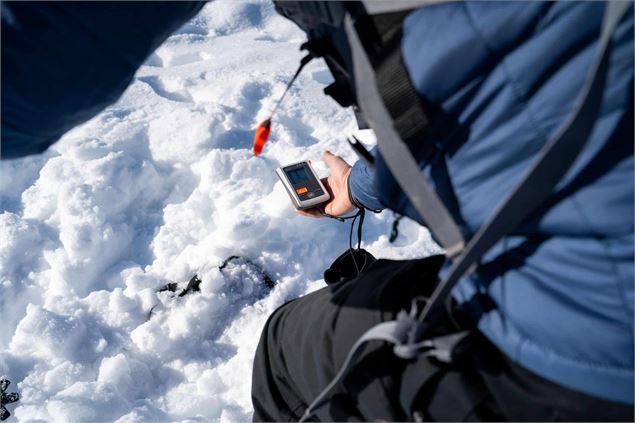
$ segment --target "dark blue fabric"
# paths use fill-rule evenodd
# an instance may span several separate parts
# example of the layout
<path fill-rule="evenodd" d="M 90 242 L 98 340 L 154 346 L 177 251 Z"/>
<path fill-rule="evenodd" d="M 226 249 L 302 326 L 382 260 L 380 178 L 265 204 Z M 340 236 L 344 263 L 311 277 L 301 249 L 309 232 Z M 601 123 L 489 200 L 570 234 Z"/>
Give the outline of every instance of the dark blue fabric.
<path fill-rule="evenodd" d="M 487 254 L 477 272 L 460 283 L 453 295 L 468 308 L 484 334 L 516 362 L 550 380 L 602 398 L 633 404 L 634 197 L 633 192 L 633 13 L 631 8 L 615 34 L 607 85 L 600 115 L 588 145 L 549 201 L 530 220 Z M 524 173 L 546 141 L 572 109 L 595 52 L 604 6 L 601 2 L 470 2 L 433 5 L 411 13 L 405 21 L 402 52 L 413 83 L 421 96 L 439 108 L 432 118 L 432 131 L 424 141 L 438 146 L 437 160 L 445 160 L 450 184 L 440 184 L 440 161 L 421 162 L 422 173 L 429 177 L 443 199 L 456 198 L 458 219 L 468 237 L 478 229 Z M 373 209 L 385 205 L 424 223 L 400 191 L 379 156 L 375 176 L 358 162 L 351 173 L 351 188 L 356 200 Z"/>
<path fill-rule="evenodd" d="M 363 200 L 359 203 L 366 208 L 372 210 L 381 210 L 385 207 L 383 205 L 379 200 L 375 188 L 372 182 L 374 177 L 374 172 L 364 165 L 362 161 L 358 161 L 356 165 L 353 167 L 349 176 L 349 180 L 351 191 L 355 197 L 356 200 Z M 377 148 L 375 146 L 371 152 L 375 157 L 377 154 Z"/>
<path fill-rule="evenodd" d="M 1 130 L 1 158 L 12 158 L 42 152 L 71 128 L 91 118 L 119 98 L 131 81 L 137 69 L 155 49 L 174 31 L 198 12 L 205 3 L 178 1 L 174 2 L 3 2 L 1 65 L 2 103 Z"/>

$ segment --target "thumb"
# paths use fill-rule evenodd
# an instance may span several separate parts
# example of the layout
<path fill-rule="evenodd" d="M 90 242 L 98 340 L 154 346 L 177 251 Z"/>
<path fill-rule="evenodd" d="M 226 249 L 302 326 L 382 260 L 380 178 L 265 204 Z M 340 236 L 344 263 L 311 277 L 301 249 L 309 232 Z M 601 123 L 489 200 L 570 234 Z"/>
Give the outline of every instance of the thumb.
<path fill-rule="evenodd" d="M 342 166 L 346 167 L 346 162 L 340 157 L 333 154 L 328 150 L 326 150 L 323 155 L 323 159 L 325 163 L 332 173 L 337 170 L 341 170 Z"/>

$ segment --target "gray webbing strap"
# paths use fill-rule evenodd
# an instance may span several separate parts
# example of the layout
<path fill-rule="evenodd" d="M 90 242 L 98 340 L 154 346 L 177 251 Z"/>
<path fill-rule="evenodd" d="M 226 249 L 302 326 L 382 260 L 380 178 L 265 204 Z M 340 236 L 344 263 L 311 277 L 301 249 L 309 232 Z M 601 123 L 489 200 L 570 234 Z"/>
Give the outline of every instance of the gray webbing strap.
<path fill-rule="evenodd" d="M 392 119 L 387 110 L 377 88 L 374 71 L 371 65 L 349 15 L 345 19 L 345 26 L 352 52 L 356 89 L 359 104 L 367 121 L 376 133 L 379 149 L 392 174 L 419 214 L 425 221 L 430 231 L 445 250 L 448 257 L 455 257 L 464 249 L 465 243 L 461 233 L 458 227 L 432 187 L 421 175 L 419 166 L 393 126 Z"/>
<path fill-rule="evenodd" d="M 602 103 L 602 96 L 608 67 L 610 47 L 613 33 L 621 18 L 632 3 L 627 1 L 609 1 L 606 6 L 597 52 L 583 87 L 568 118 L 559 127 L 548 141 L 533 164 L 513 190 L 471 240 L 463 253 L 453 264 L 447 276 L 435 290 L 420 317 L 421 322 L 434 309 L 445 302 L 453 288 L 464 274 L 469 271 L 482 255 L 521 223 L 547 199 L 553 189 L 573 164 L 589 138 Z"/>
<path fill-rule="evenodd" d="M 368 14 L 372 15 L 397 12 L 404 11 L 426 6 L 447 2 L 449 0 L 366 0 L 362 2 Z"/>
<path fill-rule="evenodd" d="M 313 415 L 316 409 L 328 401 L 328 394 L 342 381 L 348 370 L 357 360 L 363 351 L 366 344 L 371 341 L 382 341 L 394 344 L 394 353 L 401 358 L 411 359 L 419 355 L 430 356 L 447 363 L 451 362 L 454 349 L 470 332 L 465 331 L 437 337 L 416 343 L 411 342 L 419 324 L 416 318 L 418 314 L 417 304 L 423 298 L 419 297 L 413 299 L 411 308 L 409 312 L 401 311 L 398 315 L 396 320 L 384 322 L 376 325 L 367 330 L 353 345 L 335 377 L 330 382 L 307 408 L 299 422 L 303 422 Z"/>
<path fill-rule="evenodd" d="M 375 340 L 384 341 L 392 343 L 399 343 L 399 339 L 395 335 L 397 331 L 398 321 L 389 321 L 376 325 L 363 334 L 355 343 L 349 352 L 345 360 L 337 374 L 308 407 L 299 422 L 303 422 L 313 415 L 316 409 L 328 401 L 329 398 L 327 396 L 331 391 L 343 378 L 352 364 L 356 362 L 359 355 L 363 352 L 363 348 L 368 341 Z"/>

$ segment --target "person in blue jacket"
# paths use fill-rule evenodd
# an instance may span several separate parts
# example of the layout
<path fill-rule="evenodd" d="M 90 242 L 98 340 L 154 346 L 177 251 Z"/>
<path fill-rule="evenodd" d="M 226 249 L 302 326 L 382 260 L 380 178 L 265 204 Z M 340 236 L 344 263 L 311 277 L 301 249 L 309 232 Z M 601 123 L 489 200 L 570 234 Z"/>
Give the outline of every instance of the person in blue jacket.
<path fill-rule="evenodd" d="M 413 418 L 402 399 L 422 389 L 453 396 L 455 402 L 439 401 L 447 409 L 435 412 L 432 400 L 419 398 L 418 407 L 429 420 L 486 419 L 539 420 L 633 420 L 634 315 L 633 62 L 633 5 L 614 33 L 607 80 L 597 121 L 585 148 L 543 207 L 483 256 L 476 271 L 462 280 L 452 293 L 457 306 L 501 355 L 498 359 L 472 362 L 480 377 L 464 371 L 462 376 L 486 381 L 477 388 L 486 391 L 495 404 L 475 412 L 481 402 L 463 391 L 478 384 L 457 382 L 423 388 L 426 369 L 414 366 L 422 385 L 405 387 L 406 372 L 382 360 L 359 365 L 366 373 L 376 372 L 383 385 L 374 386 L 375 394 L 362 395 L 371 389 L 350 380 L 345 384 L 348 401 L 333 400 L 313 415 L 322 420 L 351 415 L 362 420 Z M 598 2 L 451 2 L 422 7 L 404 18 L 401 51 L 410 79 L 418 94 L 439 111 L 430 118 L 436 130 L 420 141 L 436 145 L 434 159 L 419 161 L 421 173 L 429 179 L 468 239 L 481 227 L 522 176 L 545 143 L 572 110 L 596 51 L 605 3 Z M 364 295 L 364 289 L 330 287 L 287 304 L 273 314 L 263 332 L 254 370 L 253 397 L 257 420 L 298 419 L 344 361 L 337 344 L 353 345 L 343 325 L 365 325 L 365 329 L 387 318 L 383 315 L 346 315 L 347 298 Z M 373 170 L 360 160 L 353 167 L 327 151 L 323 159 L 332 172 L 326 181 L 333 197 L 323 210 L 328 215 L 343 216 L 358 207 L 373 210 L 391 209 L 426 225 L 404 193 L 396 189 L 385 166 Z M 330 346 L 316 355 L 304 333 L 313 338 L 326 338 Z M 496 382 L 485 368 L 497 361 L 508 361 Z M 470 403 L 471 411 L 455 415 L 446 410 L 463 402 Z M 303 214 L 322 217 L 321 211 L 308 211 Z M 292 356 L 304 354 L 301 366 Z M 377 368 L 392 368 L 390 377 Z M 423 273 L 413 280 L 426 280 Z M 373 299 L 364 299 L 372 309 Z"/>

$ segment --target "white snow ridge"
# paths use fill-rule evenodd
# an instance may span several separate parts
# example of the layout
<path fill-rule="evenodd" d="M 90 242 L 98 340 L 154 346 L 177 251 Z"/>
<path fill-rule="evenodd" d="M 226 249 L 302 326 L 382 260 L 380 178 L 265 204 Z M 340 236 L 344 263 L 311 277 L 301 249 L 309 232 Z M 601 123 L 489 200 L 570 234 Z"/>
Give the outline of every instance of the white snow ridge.
<path fill-rule="evenodd" d="M 8 408 L 19 421 L 85 422 L 247 421 L 251 419 L 250 385 L 253 357 L 262 328 L 270 313 L 286 301 L 323 286 L 322 272 L 348 245 L 348 225 L 329 219 L 310 219 L 296 215 L 274 171 L 280 165 L 309 158 L 324 177 L 327 173 L 320 156 L 327 147 L 352 163 L 356 158 L 343 139 L 357 128 L 352 114 L 321 93 L 331 77 L 322 61 L 315 60 L 303 72 L 278 111 L 269 142 L 260 158 L 253 157 L 251 146 L 255 125 L 265 118 L 303 56 L 299 49 L 305 34 L 274 12 L 271 2 L 253 3 L 221 0 L 208 5 L 151 56 L 121 99 L 89 122 L 73 130 L 43 155 L 0 163 L 0 322 L 0 375 L 10 379 L 22 400 Z M 395 258 L 428 255 L 435 249 L 426 230 L 410 222 L 402 221 L 400 238 L 393 244 L 387 242 L 393 215 L 389 212 L 367 217 L 363 246 L 379 257 Z M 273 289 L 264 287 L 261 275 L 243 261 L 219 271 L 218 266 L 232 254 L 246 257 L 267 271 L 277 283 Z M 200 292 L 177 296 L 195 273 L 201 278 Z M 179 282 L 176 292 L 158 290 L 170 282 Z"/>

